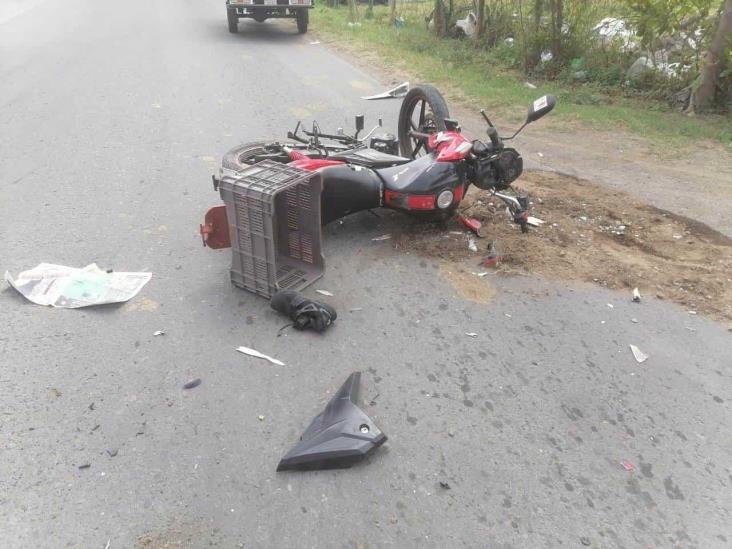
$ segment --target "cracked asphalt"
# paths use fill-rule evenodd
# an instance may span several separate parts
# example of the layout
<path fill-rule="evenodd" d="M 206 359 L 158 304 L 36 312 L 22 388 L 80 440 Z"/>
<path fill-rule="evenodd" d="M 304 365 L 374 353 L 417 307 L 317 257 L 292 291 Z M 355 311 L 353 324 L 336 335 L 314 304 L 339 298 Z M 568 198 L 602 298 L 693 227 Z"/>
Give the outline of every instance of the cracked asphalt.
<path fill-rule="evenodd" d="M 0 294 L 0 540 L 4 548 L 47 547 L 490 547 L 725 548 L 732 544 L 731 335 L 723 326 L 652 297 L 634 305 L 626 294 L 530 278 L 484 277 L 497 294 L 487 305 L 466 301 L 442 273 L 446 267 L 371 240 L 399 225 L 399 215 L 356 215 L 325 229 L 326 275 L 306 292 L 327 288 L 340 319 L 326 335 L 277 330 L 285 323 L 264 300 L 231 287 L 228 277 L 229 252 L 202 249 L 197 231 L 204 210 L 219 201 L 209 182 L 223 152 L 238 143 L 262 137 L 283 137 L 298 119 L 319 121 L 322 127 L 351 127 L 353 113 L 394 124 L 399 102 L 364 103 L 359 97 L 385 87 L 307 35 L 297 35 L 293 22 L 241 23 L 239 35 L 228 34 L 223 1 L 160 0 L 109 4 L 87 0 L 11 2 L 0 7 L 0 266 L 15 273 L 45 261 L 81 267 L 93 261 L 106 268 L 153 271 L 153 280 L 128 304 L 81 310 L 55 310 L 32 305 L 7 287 Z M 349 470 L 275 474 L 277 462 L 345 379 L 354 370 L 363 370 L 363 408 L 390 438 L 369 460 Z M 281 368 L 234 352 L 239 345 L 252 347 L 286 362 Z M 651 357 L 637 365 L 628 348 L 632 342 Z M 201 377 L 202 385 L 184 392 L 183 383 Z"/>

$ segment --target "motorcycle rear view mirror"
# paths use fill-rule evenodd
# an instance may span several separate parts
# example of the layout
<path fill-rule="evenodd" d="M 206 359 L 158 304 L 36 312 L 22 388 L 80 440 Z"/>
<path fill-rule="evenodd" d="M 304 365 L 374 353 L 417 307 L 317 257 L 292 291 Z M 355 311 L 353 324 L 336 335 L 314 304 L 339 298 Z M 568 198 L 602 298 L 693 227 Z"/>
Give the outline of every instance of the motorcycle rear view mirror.
<path fill-rule="evenodd" d="M 556 98 L 552 95 L 545 95 L 534 101 L 529 107 L 526 122 L 527 124 L 536 121 L 551 111 L 554 107 L 556 103 Z"/>

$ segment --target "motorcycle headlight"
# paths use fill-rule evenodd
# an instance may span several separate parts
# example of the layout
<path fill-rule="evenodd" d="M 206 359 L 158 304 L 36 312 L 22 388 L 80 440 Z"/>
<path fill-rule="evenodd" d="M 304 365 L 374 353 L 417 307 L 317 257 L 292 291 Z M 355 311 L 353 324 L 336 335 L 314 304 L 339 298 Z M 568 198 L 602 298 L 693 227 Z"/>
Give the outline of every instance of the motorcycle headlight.
<path fill-rule="evenodd" d="M 439 209 L 445 209 L 449 207 L 452 203 L 454 198 L 454 193 L 450 190 L 444 190 L 438 194 L 436 204 Z"/>

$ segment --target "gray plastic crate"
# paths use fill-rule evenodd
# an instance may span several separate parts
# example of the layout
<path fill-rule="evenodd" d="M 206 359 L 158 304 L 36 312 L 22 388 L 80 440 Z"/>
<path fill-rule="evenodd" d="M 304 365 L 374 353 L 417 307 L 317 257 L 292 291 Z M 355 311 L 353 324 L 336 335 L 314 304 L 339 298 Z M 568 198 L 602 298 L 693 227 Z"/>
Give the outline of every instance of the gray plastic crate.
<path fill-rule="evenodd" d="M 232 249 L 231 281 L 237 286 L 268 298 L 277 291 L 286 289 L 301 290 L 322 276 L 325 266 L 322 250 L 321 211 L 322 180 L 319 173 L 306 171 L 271 161 L 265 160 L 235 173 L 225 173 L 221 178 L 219 192 L 226 206 Z"/>

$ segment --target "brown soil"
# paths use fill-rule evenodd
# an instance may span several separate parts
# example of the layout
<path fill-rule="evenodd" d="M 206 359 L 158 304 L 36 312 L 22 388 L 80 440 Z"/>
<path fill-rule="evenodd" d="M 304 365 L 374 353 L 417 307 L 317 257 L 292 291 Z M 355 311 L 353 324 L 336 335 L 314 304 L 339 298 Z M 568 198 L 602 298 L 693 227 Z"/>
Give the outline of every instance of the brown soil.
<path fill-rule="evenodd" d="M 468 232 L 454 220 L 447 228 L 418 223 L 408 224 L 393 239 L 395 247 L 454 263 L 474 260 L 475 274 L 491 269 L 480 266 L 480 260 L 486 256 L 489 243 L 493 241 L 503 260 L 493 269 L 505 274 L 531 274 L 545 277 L 590 282 L 607 288 L 631 290 L 637 286 L 643 296 L 669 300 L 732 325 L 732 240 L 702 224 L 647 205 L 625 193 L 588 182 L 548 172 L 527 172 L 513 187 L 528 194 L 533 203 L 531 213 L 546 223 L 525 235 L 509 219 L 501 202 L 483 191 L 472 189 L 462 204 L 469 215 L 483 221 L 486 238 L 474 238 L 479 252 L 471 252 L 468 247 Z M 456 265 L 452 271 L 443 265 L 442 269 L 451 276 L 461 278 L 459 286 L 464 286 L 465 270 Z"/>

